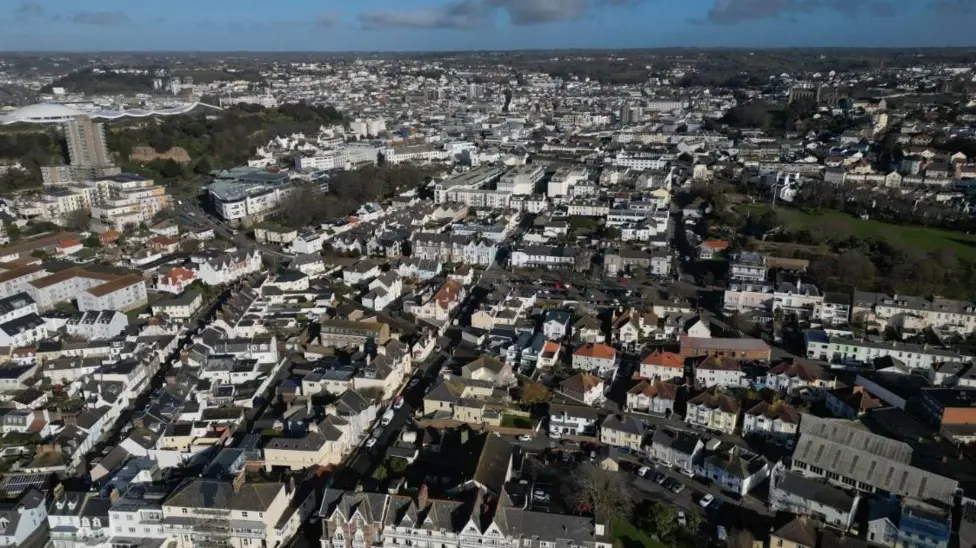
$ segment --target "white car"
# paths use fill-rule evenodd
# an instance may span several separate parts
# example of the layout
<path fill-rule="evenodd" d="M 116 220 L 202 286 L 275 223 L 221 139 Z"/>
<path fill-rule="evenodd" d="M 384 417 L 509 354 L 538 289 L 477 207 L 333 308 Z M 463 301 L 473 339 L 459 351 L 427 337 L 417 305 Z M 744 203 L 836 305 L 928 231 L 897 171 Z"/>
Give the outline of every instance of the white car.
<path fill-rule="evenodd" d="M 649 472 L 650 472 L 650 468 L 646 466 L 643 466 L 637 470 L 637 475 L 641 477 L 646 477 Z"/>
<path fill-rule="evenodd" d="M 377 443 L 377 439 L 375 438 L 372 438 L 368 439 L 365 445 L 366 449 L 372 449 Z"/>
<path fill-rule="evenodd" d="M 403 406 L 403 402 L 402 398 L 398 398 L 394 403 L 393 405 L 394 409 L 399 409 Z"/>
<path fill-rule="evenodd" d="M 562 435 L 558 432 L 550 432 L 549 437 L 552 439 L 561 439 Z"/>
<path fill-rule="evenodd" d="M 523 434 L 518 437 L 518 440 L 524 442 L 528 442 L 532 440 L 532 436 L 531 436 L 527 434 Z"/>
<path fill-rule="evenodd" d="M 677 520 L 678 524 L 682 526 L 686 526 L 687 524 L 687 520 L 684 511 L 679 510 L 677 513 Z"/>
<path fill-rule="evenodd" d="M 699 502 L 699 505 L 704 508 L 707 508 L 715 499 L 713 495 L 709 494 L 705 494 Z"/>

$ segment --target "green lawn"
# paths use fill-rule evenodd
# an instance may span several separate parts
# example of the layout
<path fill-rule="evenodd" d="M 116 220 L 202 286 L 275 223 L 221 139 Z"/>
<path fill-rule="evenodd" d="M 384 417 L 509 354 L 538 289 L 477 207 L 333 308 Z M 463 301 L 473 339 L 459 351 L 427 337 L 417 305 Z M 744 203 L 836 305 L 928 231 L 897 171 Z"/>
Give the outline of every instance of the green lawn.
<path fill-rule="evenodd" d="M 532 419 L 516 415 L 504 414 L 501 421 L 501 426 L 513 428 L 525 428 L 523 429 L 533 428 L 534 424 Z"/>
<path fill-rule="evenodd" d="M 863 220 L 838 211 L 809 212 L 787 207 L 776 207 L 776 213 L 792 227 L 807 227 L 816 226 L 825 231 L 829 231 L 833 227 L 844 227 L 859 238 L 874 238 L 883 239 L 888 238 L 925 251 L 948 248 L 956 252 L 958 256 L 970 259 L 976 259 L 976 235 L 911 225 L 897 225 L 874 220 Z M 770 207 L 767 205 L 738 206 L 753 211 L 753 215 L 761 215 Z"/>
<path fill-rule="evenodd" d="M 618 518 L 612 522 L 611 534 L 614 546 L 620 546 L 623 548 L 667 548 L 667 545 L 640 530 L 627 520 Z"/>

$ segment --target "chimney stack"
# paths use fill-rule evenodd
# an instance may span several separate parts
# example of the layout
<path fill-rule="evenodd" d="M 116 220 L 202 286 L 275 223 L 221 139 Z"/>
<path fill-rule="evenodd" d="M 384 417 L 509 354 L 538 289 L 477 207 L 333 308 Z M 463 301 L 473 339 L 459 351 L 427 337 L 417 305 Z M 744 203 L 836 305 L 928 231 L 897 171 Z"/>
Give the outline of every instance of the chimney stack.
<path fill-rule="evenodd" d="M 417 497 L 417 503 L 418 509 L 422 509 L 426 507 L 428 502 L 428 487 L 426 484 L 422 484 L 419 489 Z"/>

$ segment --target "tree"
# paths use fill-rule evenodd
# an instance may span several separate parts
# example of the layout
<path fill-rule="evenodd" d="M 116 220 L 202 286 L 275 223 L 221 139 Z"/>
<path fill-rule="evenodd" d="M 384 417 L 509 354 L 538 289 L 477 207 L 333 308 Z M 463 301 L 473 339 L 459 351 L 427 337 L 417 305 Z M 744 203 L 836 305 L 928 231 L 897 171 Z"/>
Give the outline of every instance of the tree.
<path fill-rule="evenodd" d="M 406 469 L 408 463 L 405 459 L 399 458 L 390 458 L 387 463 L 387 467 L 389 471 L 393 474 L 397 476 L 401 476 Z"/>
<path fill-rule="evenodd" d="M 65 228 L 72 231 L 86 231 L 90 229 L 91 217 L 89 210 L 79 209 L 71 212 L 65 217 Z"/>
<path fill-rule="evenodd" d="M 702 525 L 703 519 L 701 515 L 698 511 L 693 510 L 686 513 L 687 529 L 693 533 L 697 533 Z"/>
<path fill-rule="evenodd" d="M 594 463 L 587 463 L 578 467 L 567 483 L 569 487 L 569 498 L 577 508 L 589 508 L 603 516 L 610 523 L 614 519 L 629 516 L 634 503 L 633 495 L 624 475 L 604 470 Z"/>
<path fill-rule="evenodd" d="M 182 166 L 177 162 L 171 158 L 165 160 L 160 167 L 160 174 L 165 178 L 176 178 L 182 176 L 183 172 Z"/>
<path fill-rule="evenodd" d="M 521 399 L 522 403 L 529 405 L 548 402 L 551 398 L 551 393 L 549 389 L 540 383 L 529 380 L 525 380 L 521 389 Z"/>
<path fill-rule="evenodd" d="M 659 538 L 663 540 L 671 537 L 677 527 L 677 511 L 674 505 L 662 503 L 656 503 L 652 508 L 652 522 L 655 532 Z"/>
<path fill-rule="evenodd" d="M 96 249 L 101 247 L 101 241 L 98 235 L 93 234 L 83 240 L 83 245 L 88 248 Z"/>
<path fill-rule="evenodd" d="M 206 175 L 210 173 L 213 169 L 211 163 L 207 157 L 202 157 L 194 164 L 193 171 L 194 173 L 202 175 Z"/>

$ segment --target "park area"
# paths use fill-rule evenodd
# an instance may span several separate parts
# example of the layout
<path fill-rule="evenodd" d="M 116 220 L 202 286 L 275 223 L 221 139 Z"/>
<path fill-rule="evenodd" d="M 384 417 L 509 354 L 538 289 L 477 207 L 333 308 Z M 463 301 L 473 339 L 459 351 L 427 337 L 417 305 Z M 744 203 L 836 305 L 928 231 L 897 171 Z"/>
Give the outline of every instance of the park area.
<path fill-rule="evenodd" d="M 898 225 L 872 220 L 859 219 L 847 214 L 836 211 L 810 212 L 790 207 L 779 206 L 775 210 L 777 215 L 792 231 L 805 228 L 818 230 L 830 237 L 836 232 L 843 232 L 864 239 L 892 240 L 926 252 L 941 249 L 951 249 L 961 258 L 976 260 L 976 235 L 912 225 Z M 741 212 L 749 211 L 752 216 L 761 216 L 769 210 L 771 206 L 764 204 L 736 206 Z"/>

